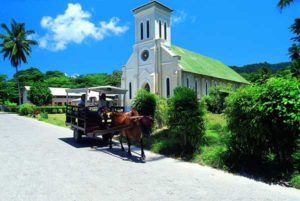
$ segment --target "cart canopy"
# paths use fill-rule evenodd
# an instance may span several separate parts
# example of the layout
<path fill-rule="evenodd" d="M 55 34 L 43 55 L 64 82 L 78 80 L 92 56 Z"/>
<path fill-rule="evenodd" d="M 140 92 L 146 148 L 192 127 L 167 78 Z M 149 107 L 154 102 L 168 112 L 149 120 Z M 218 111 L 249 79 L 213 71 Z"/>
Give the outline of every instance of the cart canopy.
<path fill-rule="evenodd" d="M 98 86 L 96 87 L 82 88 L 66 89 L 66 92 L 69 93 L 77 93 L 81 94 L 91 92 L 89 91 L 99 92 L 99 94 L 106 93 L 104 94 L 111 95 L 126 94 L 127 91 L 128 90 L 113 86 Z"/>

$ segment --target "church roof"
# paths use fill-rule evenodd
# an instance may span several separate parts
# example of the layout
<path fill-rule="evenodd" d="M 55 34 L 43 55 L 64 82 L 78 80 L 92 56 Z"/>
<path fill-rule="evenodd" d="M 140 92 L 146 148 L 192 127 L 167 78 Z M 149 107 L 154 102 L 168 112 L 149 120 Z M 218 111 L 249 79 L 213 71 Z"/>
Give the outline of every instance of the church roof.
<path fill-rule="evenodd" d="M 212 77 L 218 78 L 241 83 L 245 83 L 248 84 L 249 82 L 236 72 L 232 69 L 223 63 L 219 61 L 199 54 L 179 47 L 177 46 L 171 46 L 171 50 L 176 54 L 180 56 L 181 58 L 179 61 L 180 66 L 182 67 L 183 71 L 199 74 Z"/>
<path fill-rule="evenodd" d="M 157 1 L 152 1 L 148 3 L 147 3 L 132 10 L 133 12 L 137 13 L 149 8 L 155 6 L 164 10 L 168 12 L 172 12 L 173 10 L 170 8 Z"/>

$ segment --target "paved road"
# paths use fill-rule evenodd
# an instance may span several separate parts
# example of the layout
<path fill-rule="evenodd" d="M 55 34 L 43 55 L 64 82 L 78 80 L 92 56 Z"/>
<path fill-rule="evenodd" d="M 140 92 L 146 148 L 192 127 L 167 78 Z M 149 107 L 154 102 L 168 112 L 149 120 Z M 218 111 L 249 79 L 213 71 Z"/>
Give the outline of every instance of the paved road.
<path fill-rule="evenodd" d="M 146 152 L 147 158 L 145 164 L 139 160 L 139 150 L 135 150 L 134 156 L 130 158 L 116 146 L 110 151 L 107 147 L 99 146 L 99 141 L 87 140 L 81 145 L 74 144 L 71 137 L 73 133 L 68 129 L 58 127 L 31 119 L 11 114 L 0 113 L 0 200 L 7 201 L 65 201 L 138 200 L 152 201 L 161 200 L 195 200 L 199 201 L 224 200 L 236 201 L 247 200 L 276 200 L 281 201 L 288 200 L 295 201 L 300 200 L 300 190 L 274 185 L 270 185 L 195 164 L 187 163 Z"/>

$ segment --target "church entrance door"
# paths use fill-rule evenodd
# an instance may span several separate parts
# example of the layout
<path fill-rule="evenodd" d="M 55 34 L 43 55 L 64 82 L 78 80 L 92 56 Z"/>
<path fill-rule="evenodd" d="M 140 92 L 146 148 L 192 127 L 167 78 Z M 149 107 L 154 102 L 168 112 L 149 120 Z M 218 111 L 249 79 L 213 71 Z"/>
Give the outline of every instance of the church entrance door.
<path fill-rule="evenodd" d="M 143 86 L 143 87 L 146 91 L 150 92 L 150 85 L 147 83 L 146 82 Z"/>

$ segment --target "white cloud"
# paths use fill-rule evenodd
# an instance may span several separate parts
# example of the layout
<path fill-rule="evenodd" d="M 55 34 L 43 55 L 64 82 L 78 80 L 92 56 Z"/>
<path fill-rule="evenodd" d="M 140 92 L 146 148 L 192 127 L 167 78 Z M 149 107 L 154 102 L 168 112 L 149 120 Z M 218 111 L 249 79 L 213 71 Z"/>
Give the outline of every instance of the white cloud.
<path fill-rule="evenodd" d="M 184 22 L 186 20 L 187 14 L 185 11 L 178 11 L 178 12 L 174 14 L 174 15 L 171 19 L 173 24 L 176 24 Z"/>
<path fill-rule="evenodd" d="M 65 49 L 69 44 L 74 43 L 79 44 L 83 42 L 87 38 L 91 38 L 95 40 L 103 40 L 106 36 L 113 35 L 120 35 L 126 32 L 129 28 L 125 25 L 120 27 L 118 24 L 120 20 L 116 17 L 112 17 L 108 22 L 104 21 L 99 22 L 99 26 L 90 21 L 91 15 L 89 12 L 83 10 L 79 3 L 74 4 L 70 3 L 64 13 L 56 16 L 55 18 L 48 16 L 44 16 L 41 20 L 41 26 L 48 31 L 44 36 L 40 38 L 39 42 L 40 48 L 47 48 L 51 50 L 57 51 Z"/>
<path fill-rule="evenodd" d="M 192 16 L 186 13 L 185 11 L 181 10 L 182 11 L 178 11 L 172 16 L 171 20 L 172 24 L 177 24 L 185 22 L 187 20 L 188 20 L 192 23 L 195 23 L 197 19 L 197 17 L 196 16 Z"/>

